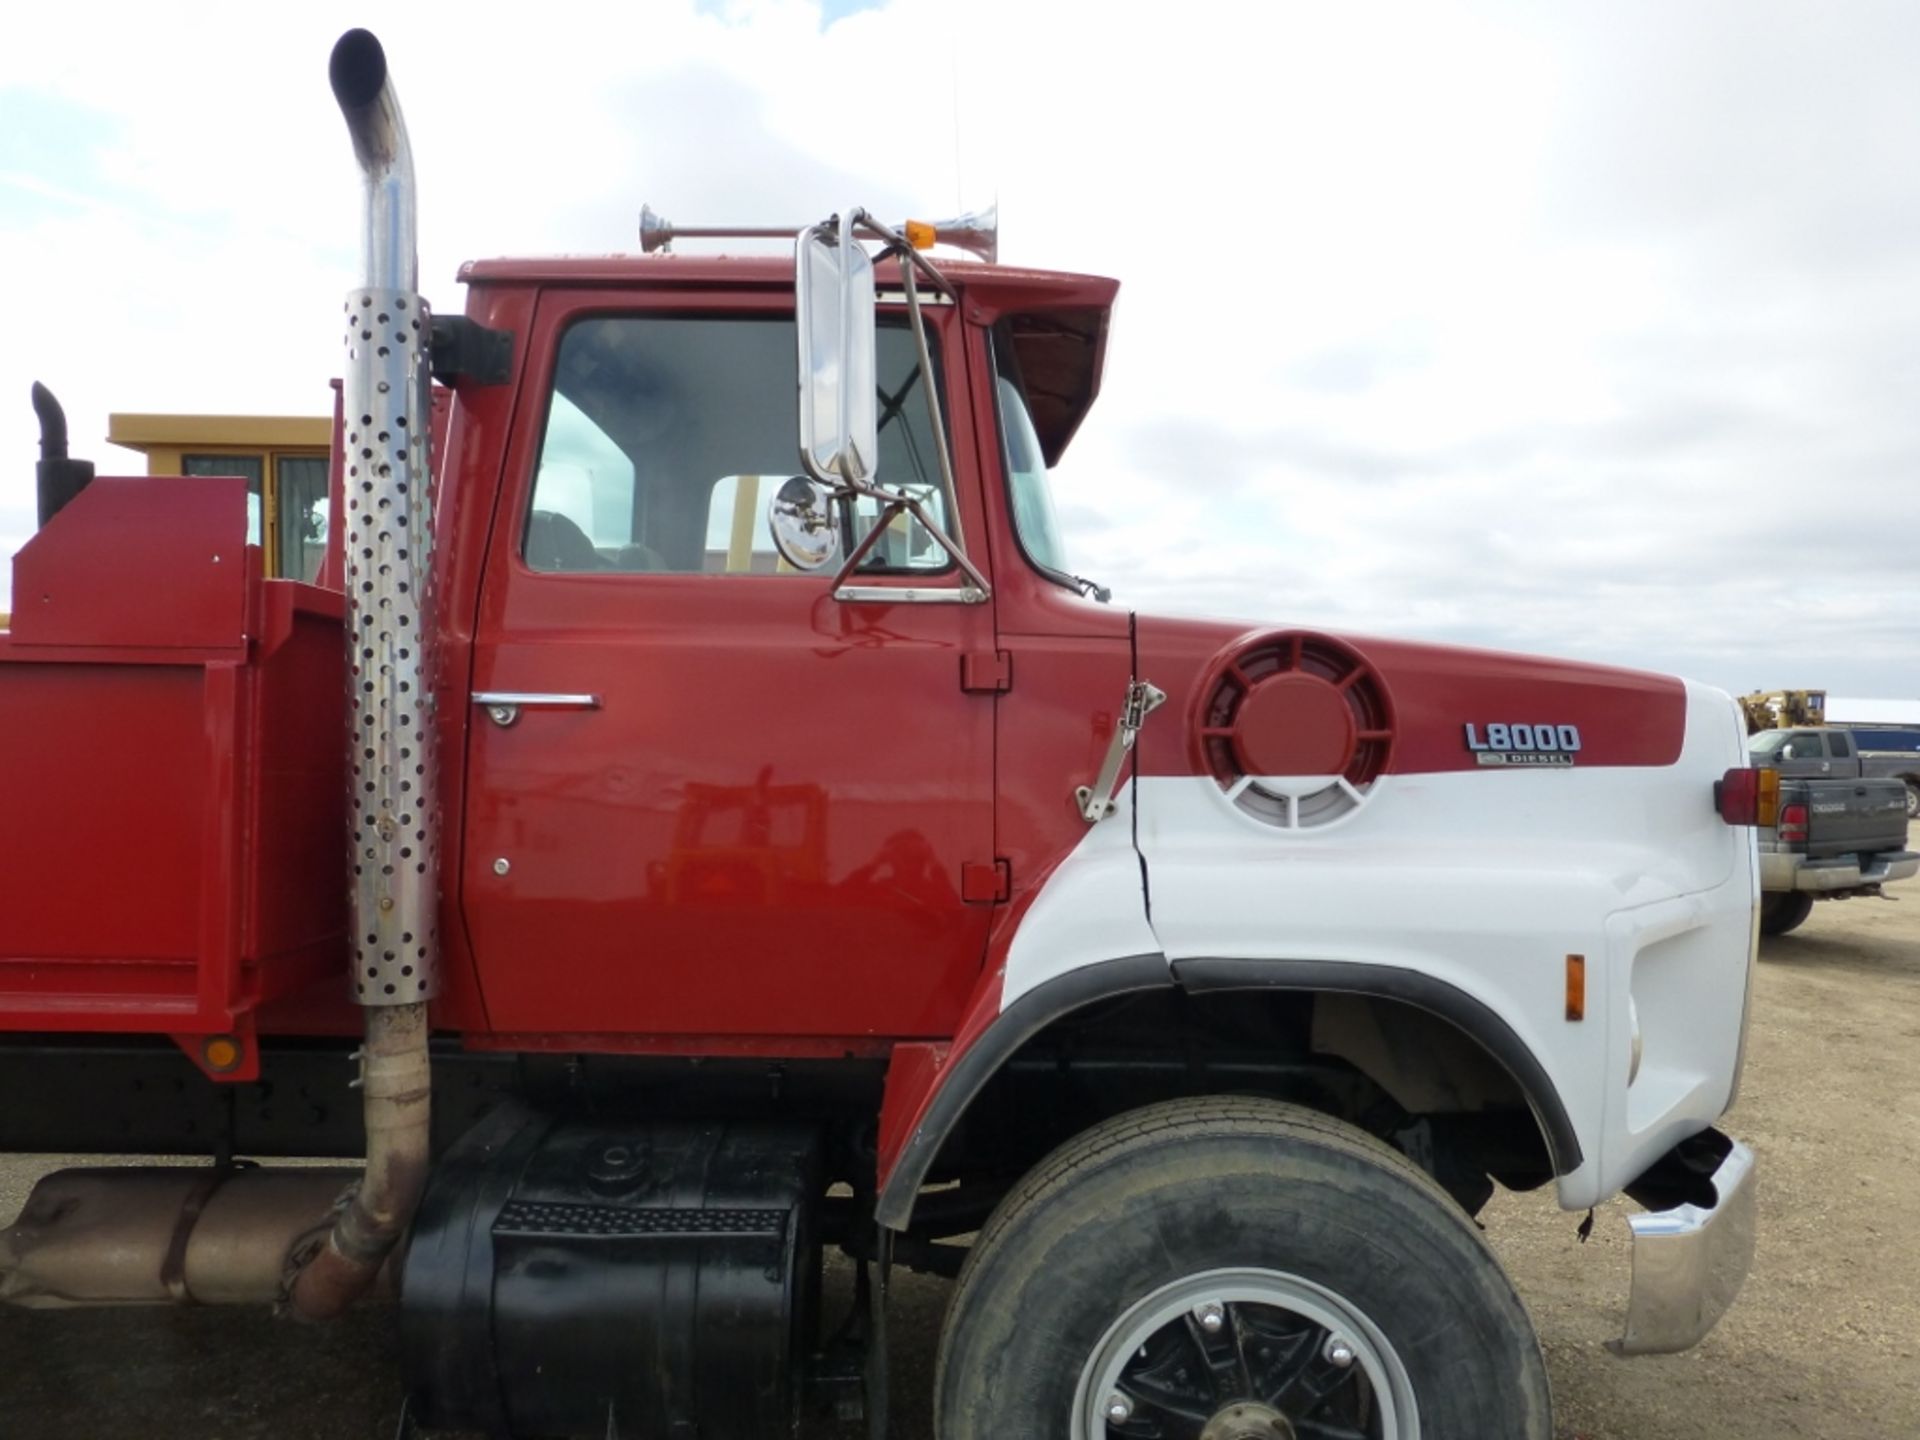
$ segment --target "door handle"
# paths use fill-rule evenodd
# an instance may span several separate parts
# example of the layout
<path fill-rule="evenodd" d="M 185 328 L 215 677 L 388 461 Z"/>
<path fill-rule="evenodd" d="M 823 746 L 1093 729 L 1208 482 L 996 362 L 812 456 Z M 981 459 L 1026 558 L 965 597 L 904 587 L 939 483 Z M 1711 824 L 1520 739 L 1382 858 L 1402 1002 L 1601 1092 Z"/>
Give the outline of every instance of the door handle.
<path fill-rule="evenodd" d="M 474 692 L 471 696 L 472 703 L 484 707 L 490 719 L 502 729 L 514 725 L 524 709 L 571 710 L 596 710 L 602 707 L 599 695 L 501 691 L 497 692 Z"/>

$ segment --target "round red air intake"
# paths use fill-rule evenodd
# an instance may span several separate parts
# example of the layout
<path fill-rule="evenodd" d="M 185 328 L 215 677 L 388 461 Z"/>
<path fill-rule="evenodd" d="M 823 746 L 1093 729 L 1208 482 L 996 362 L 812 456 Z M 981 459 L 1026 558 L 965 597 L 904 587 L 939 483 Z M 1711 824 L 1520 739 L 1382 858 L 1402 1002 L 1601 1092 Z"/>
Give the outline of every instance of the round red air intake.
<path fill-rule="evenodd" d="M 1194 727 L 1202 765 L 1238 807 L 1255 817 L 1292 829 L 1329 822 L 1359 807 L 1373 782 L 1389 767 L 1394 741 L 1394 716 L 1389 692 L 1378 673 L 1359 651 L 1345 642 L 1318 633 L 1295 631 L 1257 637 L 1233 647 L 1214 667 L 1199 690 L 1199 708 Z"/>

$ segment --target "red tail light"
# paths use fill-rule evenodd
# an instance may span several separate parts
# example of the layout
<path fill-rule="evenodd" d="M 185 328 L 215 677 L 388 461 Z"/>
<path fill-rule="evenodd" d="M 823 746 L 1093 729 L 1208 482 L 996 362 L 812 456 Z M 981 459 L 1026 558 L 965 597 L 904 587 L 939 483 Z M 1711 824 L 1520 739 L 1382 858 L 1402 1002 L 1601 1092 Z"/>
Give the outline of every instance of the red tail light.
<path fill-rule="evenodd" d="M 1715 786 L 1716 805 L 1723 820 L 1730 825 L 1773 826 L 1779 810 L 1779 772 L 1772 769 L 1743 767 L 1729 770 Z"/>
<path fill-rule="evenodd" d="M 1777 838 L 1782 842 L 1793 843 L 1804 843 L 1808 837 L 1808 811 L 1804 804 L 1794 803 L 1781 808 L 1778 818 Z"/>

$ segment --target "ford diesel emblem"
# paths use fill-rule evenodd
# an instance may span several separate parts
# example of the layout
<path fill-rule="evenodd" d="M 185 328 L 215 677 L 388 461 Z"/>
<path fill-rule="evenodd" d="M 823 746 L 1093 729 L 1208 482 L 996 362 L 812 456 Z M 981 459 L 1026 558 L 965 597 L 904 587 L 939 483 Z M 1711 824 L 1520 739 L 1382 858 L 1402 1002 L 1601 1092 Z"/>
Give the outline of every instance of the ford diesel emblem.
<path fill-rule="evenodd" d="M 1582 743 L 1578 726 L 1496 722 L 1484 724 L 1467 723 L 1464 728 L 1467 748 L 1482 766 L 1564 767 L 1573 765 Z"/>

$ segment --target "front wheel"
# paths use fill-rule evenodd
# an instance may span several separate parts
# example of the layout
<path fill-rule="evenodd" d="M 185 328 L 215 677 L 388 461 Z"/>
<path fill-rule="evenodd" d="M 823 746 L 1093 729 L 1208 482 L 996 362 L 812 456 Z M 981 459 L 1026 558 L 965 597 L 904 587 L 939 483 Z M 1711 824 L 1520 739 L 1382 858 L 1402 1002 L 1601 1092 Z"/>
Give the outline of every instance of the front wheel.
<path fill-rule="evenodd" d="M 1008 1436 L 1066 1436 L 1070 1440 L 1402 1440 L 1461 1435 L 1546 1440 L 1552 1430 L 1547 1380 L 1536 1336 L 1508 1280 L 1460 1208 L 1402 1156 L 1350 1127 L 1298 1107 L 1254 1099 L 1218 1098 L 1155 1105 L 1102 1124 L 1049 1157 L 1003 1201 L 970 1254 L 948 1314 L 935 1385 L 940 1440 L 1002 1440 Z"/>
<path fill-rule="evenodd" d="M 1920 781 L 1907 778 L 1904 782 L 1906 793 L 1906 812 L 1909 820 L 1920 819 Z"/>

